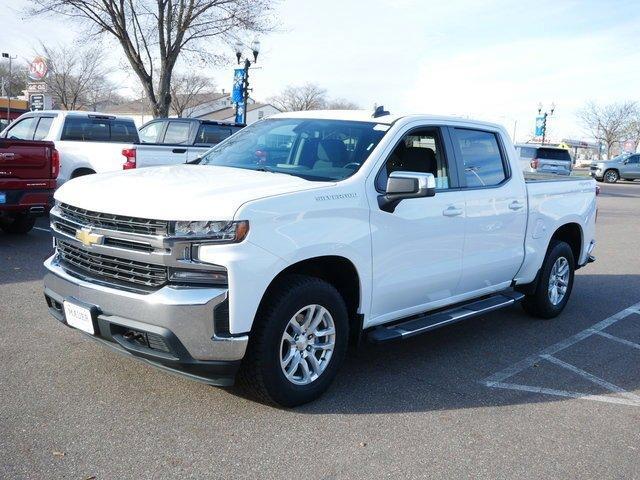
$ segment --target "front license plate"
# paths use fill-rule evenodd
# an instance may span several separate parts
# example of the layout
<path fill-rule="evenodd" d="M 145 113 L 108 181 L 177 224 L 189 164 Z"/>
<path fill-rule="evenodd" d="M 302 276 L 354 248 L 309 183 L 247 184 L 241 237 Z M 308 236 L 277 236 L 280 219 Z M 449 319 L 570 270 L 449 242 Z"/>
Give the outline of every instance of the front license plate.
<path fill-rule="evenodd" d="M 95 332 L 91 312 L 89 309 L 67 301 L 63 301 L 66 322 L 70 326 L 79 329 L 93 335 Z"/>
<path fill-rule="evenodd" d="M 0 204 L 5 204 L 6 202 L 6 194 L 0 192 Z"/>

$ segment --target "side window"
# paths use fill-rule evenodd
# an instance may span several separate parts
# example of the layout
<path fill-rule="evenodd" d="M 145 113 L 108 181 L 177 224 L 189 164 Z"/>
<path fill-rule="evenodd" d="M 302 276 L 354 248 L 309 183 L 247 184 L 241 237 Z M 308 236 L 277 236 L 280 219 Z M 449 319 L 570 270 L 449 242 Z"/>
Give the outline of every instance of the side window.
<path fill-rule="evenodd" d="M 451 128 L 455 148 L 459 149 L 463 165 L 467 187 L 474 187 L 495 186 L 504 181 L 507 177 L 504 163 L 498 141 L 495 133 L 469 129 Z"/>
<path fill-rule="evenodd" d="M 209 144 L 213 145 L 219 143 L 223 140 L 231 135 L 231 129 L 228 127 L 222 127 L 217 125 L 209 124 L 202 124 L 198 132 L 196 139 L 196 144 Z"/>
<path fill-rule="evenodd" d="M 162 143 L 167 144 L 184 144 L 188 143 L 189 135 L 190 124 L 187 122 L 169 122 L 164 138 Z"/>
<path fill-rule="evenodd" d="M 36 140 L 42 140 L 46 138 L 49 133 L 52 124 L 55 117 L 40 117 L 39 121 L 36 128 L 33 139 Z"/>
<path fill-rule="evenodd" d="M 141 142 L 146 143 L 156 143 L 158 139 L 159 134 L 165 122 L 154 122 L 140 129 L 139 134 Z"/>
<path fill-rule="evenodd" d="M 404 136 L 394 149 L 376 178 L 376 188 L 380 191 L 385 191 L 388 177 L 394 171 L 402 171 L 426 173 L 434 174 L 437 189 L 445 189 L 450 188 L 450 173 L 438 129 L 428 128 L 413 131 Z"/>
<path fill-rule="evenodd" d="M 110 138 L 110 124 L 108 120 L 88 118 L 89 117 L 74 117 L 68 116 L 65 120 L 61 140 L 76 141 L 97 141 L 108 142 Z"/>
<path fill-rule="evenodd" d="M 7 133 L 6 138 L 10 139 L 19 140 L 28 140 L 32 139 L 37 118 L 33 117 L 29 117 L 21 120 L 17 122 L 11 126 Z"/>
<path fill-rule="evenodd" d="M 628 161 L 629 164 L 638 164 L 639 162 L 640 156 L 636 155 L 634 155 L 630 157 Z"/>

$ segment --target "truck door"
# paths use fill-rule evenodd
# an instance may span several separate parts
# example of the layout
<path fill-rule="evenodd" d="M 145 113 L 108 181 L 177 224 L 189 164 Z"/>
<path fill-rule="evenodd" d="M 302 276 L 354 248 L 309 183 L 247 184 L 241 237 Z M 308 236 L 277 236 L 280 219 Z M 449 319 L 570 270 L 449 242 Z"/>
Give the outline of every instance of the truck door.
<path fill-rule="evenodd" d="M 488 292 L 508 287 L 520 267 L 524 257 L 524 240 L 527 217 L 526 188 L 522 173 L 515 169 L 516 161 L 510 164 L 504 142 L 499 132 L 469 128 L 449 128 L 456 156 L 461 185 L 464 191 L 466 212 L 463 260 L 463 272 L 459 289 L 464 294 Z"/>
<path fill-rule="evenodd" d="M 137 161 L 140 167 L 171 165 L 185 163 L 188 159 L 188 148 L 190 137 L 191 121 L 171 120 L 167 121 L 155 122 L 145 127 L 141 132 L 141 138 L 143 142 L 139 150 Z M 153 138 L 156 128 L 159 130 L 157 143 L 145 143 L 145 138 Z M 160 126 L 155 127 L 156 123 Z"/>
<path fill-rule="evenodd" d="M 375 176 L 373 188 L 367 189 L 370 193 L 373 264 L 371 324 L 381 323 L 391 319 L 419 313 L 448 300 L 457 294 L 462 268 L 462 254 L 464 238 L 464 192 L 459 190 L 455 164 L 450 153 L 450 142 L 440 127 L 414 124 L 405 128 L 398 136 L 397 141 Z M 388 175 L 395 171 L 406 171 L 431 173 L 436 177 L 437 189 L 434 197 L 403 200 L 391 214 L 377 207 L 377 196 L 384 194 Z"/>
<path fill-rule="evenodd" d="M 625 163 L 621 168 L 621 177 L 624 179 L 640 179 L 640 155 L 632 155 L 627 159 Z"/>

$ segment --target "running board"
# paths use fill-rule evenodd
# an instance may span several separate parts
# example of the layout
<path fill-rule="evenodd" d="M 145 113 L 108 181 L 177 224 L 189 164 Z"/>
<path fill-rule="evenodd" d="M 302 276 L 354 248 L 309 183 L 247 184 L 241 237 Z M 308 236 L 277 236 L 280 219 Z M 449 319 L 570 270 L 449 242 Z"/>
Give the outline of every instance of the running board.
<path fill-rule="evenodd" d="M 423 315 L 403 322 L 390 325 L 384 325 L 373 329 L 367 335 L 368 340 L 374 343 L 381 343 L 389 341 L 408 338 L 450 324 L 509 306 L 523 299 L 525 295 L 513 291 L 499 293 L 483 299 L 470 302 L 445 311 Z"/>

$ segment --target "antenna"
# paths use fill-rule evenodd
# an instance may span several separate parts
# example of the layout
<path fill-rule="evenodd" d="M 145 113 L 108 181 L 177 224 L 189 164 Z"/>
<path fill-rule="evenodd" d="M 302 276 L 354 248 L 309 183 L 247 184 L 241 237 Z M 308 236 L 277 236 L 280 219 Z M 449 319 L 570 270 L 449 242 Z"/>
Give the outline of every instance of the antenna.
<path fill-rule="evenodd" d="M 384 106 L 380 105 L 381 106 L 375 106 L 375 109 L 373 115 L 372 113 L 372 118 L 376 118 L 387 115 L 390 115 L 390 112 L 385 110 L 384 111 Z"/>

